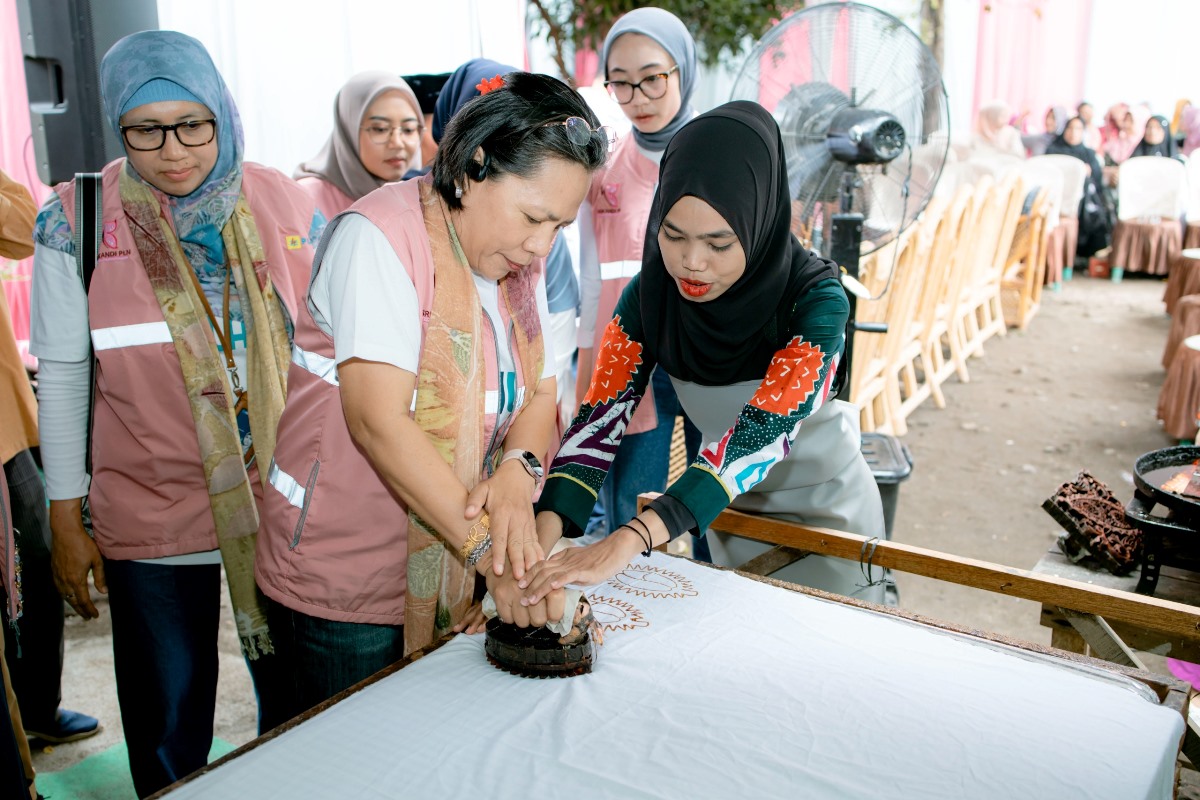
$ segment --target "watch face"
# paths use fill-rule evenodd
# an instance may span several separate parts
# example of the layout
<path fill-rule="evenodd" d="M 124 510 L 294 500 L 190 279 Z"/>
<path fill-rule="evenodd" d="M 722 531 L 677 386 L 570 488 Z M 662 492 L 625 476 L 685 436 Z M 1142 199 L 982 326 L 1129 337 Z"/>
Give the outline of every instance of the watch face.
<path fill-rule="evenodd" d="M 524 453 L 524 458 L 527 464 L 539 479 L 543 476 L 543 468 L 538 458 L 531 452 L 526 451 Z"/>

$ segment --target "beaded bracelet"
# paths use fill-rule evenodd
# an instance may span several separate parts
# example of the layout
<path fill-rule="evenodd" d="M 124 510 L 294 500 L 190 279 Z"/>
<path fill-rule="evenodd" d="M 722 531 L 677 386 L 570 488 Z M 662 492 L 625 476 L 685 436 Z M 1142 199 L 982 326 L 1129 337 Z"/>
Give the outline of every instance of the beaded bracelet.
<path fill-rule="evenodd" d="M 489 533 L 471 552 L 467 557 L 465 562 L 468 567 L 474 567 L 478 562 L 492 547 L 492 540 Z"/>
<path fill-rule="evenodd" d="M 487 539 L 489 539 L 490 517 L 485 510 L 479 520 L 474 523 L 469 530 L 467 538 L 459 551 L 460 556 L 465 560 L 469 558 L 474 551 Z"/>

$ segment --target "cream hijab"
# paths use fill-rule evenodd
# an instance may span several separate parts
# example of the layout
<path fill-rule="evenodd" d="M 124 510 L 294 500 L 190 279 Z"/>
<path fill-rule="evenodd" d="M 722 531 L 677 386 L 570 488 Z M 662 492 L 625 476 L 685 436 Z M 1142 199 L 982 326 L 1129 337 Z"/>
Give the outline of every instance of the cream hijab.
<path fill-rule="evenodd" d="M 358 150 L 359 130 L 368 107 L 384 92 L 397 90 L 403 93 L 405 99 L 419 116 L 421 107 L 414 93 L 405 81 L 395 74 L 384 71 L 371 71 L 358 74 L 349 79 L 336 96 L 334 108 L 334 129 L 330 137 L 317 155 L 299 166 L 293 174 L 294 179 L 313 177 L 329 181 L 354 201 L 386 183 L 366 169 L 360 161 Z M 419 165 L 422 161 L 419 147 L 411 163 Z"/>

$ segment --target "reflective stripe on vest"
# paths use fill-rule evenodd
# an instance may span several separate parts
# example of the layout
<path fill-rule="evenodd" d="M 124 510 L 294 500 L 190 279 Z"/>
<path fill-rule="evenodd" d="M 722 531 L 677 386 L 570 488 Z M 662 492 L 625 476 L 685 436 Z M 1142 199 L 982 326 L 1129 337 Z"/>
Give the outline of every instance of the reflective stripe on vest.
<path fill-rule="evenodd" d="M 311 351 L 304 350 L 297 346 L 293 346 L 292 355 L 292 362 L 333 386 L 339 385 L 337 370 L 337 364 L 335 360 Z"/>
<path fill-rule="evenodd" d="M 640 260 L 623 260 L 619 261 L 605 262 L 600 264 L 600 274 L 602 280 L 612 280 L 626 278 L 631 278 L 638 274 L 642 265 Z"/>
<path fill-rule="evenodd" d="M 299 509 L 303 509 L 306 491 L 305 487 L 284 471 L 272 460 L 268 474 L 268 482 L 285 497 L 288 503 Z"/>
<path fill-rule="evenodd" d="M 93 349 L 98 351 L 152 344 L 170 343 L 173 341 L 168 324 L 164 321 L 126 325 L 95 329 L 91 331 Z"/>
<path fill-rule="evenodd" d="M 510 404 L 507 398 L 502 401 L 502 392 L 498 390 L 486 390 L 485 395 L 485 413 L 492 414 L 499 414 L 505 412 L 511 412 L 523 405 L 525 396 L 525 387 L 515 387 L 515 400 Z M 515 373 L 506 373 L 514 379 Z M 502 405 L 507 406 L 502 409 Z"/>

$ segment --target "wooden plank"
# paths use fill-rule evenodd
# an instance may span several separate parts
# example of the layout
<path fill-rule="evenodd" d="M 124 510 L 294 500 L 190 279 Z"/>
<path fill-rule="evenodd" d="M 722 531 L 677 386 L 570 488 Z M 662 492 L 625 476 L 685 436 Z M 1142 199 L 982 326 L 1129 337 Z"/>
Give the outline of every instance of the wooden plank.
<path fill-rule="evenodd" d="M 1059 610 L 1069 620 L 1072 626 L 1086 642 L 1094 657 L 1142 670 L 1147 668 L 1126 645 L 1102 617 L 1091 614 L 1083 614 L 1067 609 Z"/>
<path fill-rule="evenodd" d="M 762 576 L 769 575 L 795 562 L 807 557 L 810 553 L 782 546 L 777 546 L 737 567 L 739 571 Z"/>
<path fill-rule="evenodd" d="M 1173 635 L 1110 619 L 1108 621 L 1118 637 L 1136 652 L 1145 652 L 1200 663 L 1200 642 Z M 1053 646 L 1058 647 L 1055 637 L 1064 631 L 1073 632 L 1070 622 L 1057 606 L 1043 603 L 1040 624 L 1051 629 Z M 1084 652 L 1079 649 L 1072 652 Z M 1070 646 L 1062 648 L 1071 650 Z"/>
<path fill-rule="evenodd" d="M 1186 640 L 1200 643 L 1200 608 L 1094 585 L 1040 575 L 1027 571 L 894 542 L 876 541 L 872 562 L 876 566 L 1045 603 L 1182 637 Z M 868 537 L 828 529 L 811 527 L 770 517 L 751 515 L 727 509 L 710 525 L 713 529 L 768 543 L 859 562 Z M 643 494 L 647 502 L 658 495 Z"/>
<path fill-rule="evenodd" d="M 1079 633 L 1064 619 L 1062 623 L 1051 628 L 1051 647 L 1073 653 L 1087 655 L 1087 643 Z"/>

